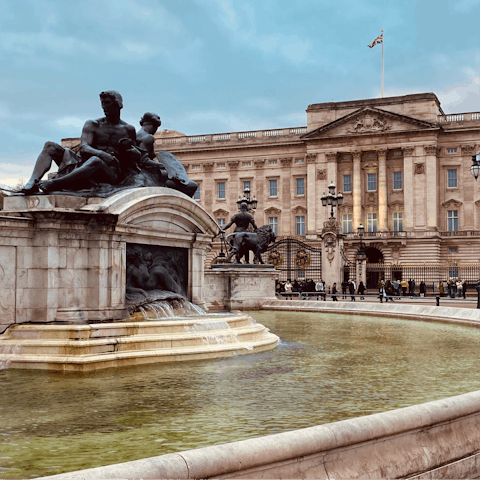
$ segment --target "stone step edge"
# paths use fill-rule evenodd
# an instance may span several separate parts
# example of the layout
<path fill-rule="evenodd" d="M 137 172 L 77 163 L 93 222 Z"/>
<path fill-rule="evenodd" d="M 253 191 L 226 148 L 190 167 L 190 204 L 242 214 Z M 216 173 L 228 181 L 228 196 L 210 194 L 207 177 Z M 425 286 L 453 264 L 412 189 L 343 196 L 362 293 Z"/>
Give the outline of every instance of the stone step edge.
<path fill-rule="evenodd" d="M 126 336 L 93 338 L 89 339 L 61 339 L 41 338 L 35 339 L 13 338 L 4 339 L 0 338 L 0 347 L 21 345 L 30 346 L 53 346 L 82 347 L 103 345 L 116 344 L 122 343 L 122 344 L 142 342 L 169 341 L 183 340 L 217 336 L 221 336 L 225 337 L 260 333 L 260 332 L 269 330 L 261 324 L 256 324 L 243 327 L 239 327 L 227 329 L 201 332 L 190 332 L 186 331 L 178 334 L 135 334 Z"/>
<path fill-rule="evenodd" d="M 48 356 L 42 355 L 0 354 L 0 360 L 15 363 L 58 363 L 81 364 L 96 363 L 109 361 L 113 359 L 124 359 L 144 357 L 165 357 L 181 355 L 186 356 L 219 352 L 223 352 L 243 350 L 253 350 L 279 342 L 279 337 L 273 334 L 269 334 L 269 339 L 247 342 L 242 342 L 227 344 L 210 344 L 205 346 L 187 347 L 180 347 L 173 349 L 161 349 L 108 352 L 101 354 L 93 354 L 79 355 L 74 357 L 66 355 Z"/>

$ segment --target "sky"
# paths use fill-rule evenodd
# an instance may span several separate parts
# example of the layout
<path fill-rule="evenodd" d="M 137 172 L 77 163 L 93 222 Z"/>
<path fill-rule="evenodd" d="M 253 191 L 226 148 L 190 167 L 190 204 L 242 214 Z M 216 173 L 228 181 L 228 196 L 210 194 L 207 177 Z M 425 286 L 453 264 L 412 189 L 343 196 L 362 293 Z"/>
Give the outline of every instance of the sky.
<path fill-rule="evenodd" d="M 152 111 L 161 116 L 164 128 L 190 135 L 305 126 L 307 105 L 314 103 L 381 97 L 381 44 L 371 49 L 367 46 L 384 30 L 385 97 L 431 91 L 439 97 L 444 113 L 480 112 L 480 0 L 197 0 L 0 0 L 0 184 L 13 186 L 29 178 L 36 159 L 46 141 L 60 142 L 62 138 L 79 137 L 85 120 L 102 117 L 98 94 L 105 90 L 118 90 L 123 96 L 122 118 L 137 128 L 143 112 Z"/>

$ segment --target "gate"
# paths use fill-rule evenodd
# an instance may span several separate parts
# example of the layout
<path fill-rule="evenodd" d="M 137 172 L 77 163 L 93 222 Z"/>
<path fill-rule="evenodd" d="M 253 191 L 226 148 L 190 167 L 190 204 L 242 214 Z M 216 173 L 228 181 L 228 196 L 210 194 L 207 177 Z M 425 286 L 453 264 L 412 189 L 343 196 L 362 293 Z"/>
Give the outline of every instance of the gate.
<path fill-rule="evenodd" d="M 279 280 L 284 282 L 288 279 L 300 281 L 310 279 L 317 281 L 322 279 L 321 248 L 313 247 L 295 238 L 288 237 L 280 240 L 268 248 L 266 252 L 262 254 L 262 260 L 268 264 L 273 264 L 276 270 L 280 273 Z"/>

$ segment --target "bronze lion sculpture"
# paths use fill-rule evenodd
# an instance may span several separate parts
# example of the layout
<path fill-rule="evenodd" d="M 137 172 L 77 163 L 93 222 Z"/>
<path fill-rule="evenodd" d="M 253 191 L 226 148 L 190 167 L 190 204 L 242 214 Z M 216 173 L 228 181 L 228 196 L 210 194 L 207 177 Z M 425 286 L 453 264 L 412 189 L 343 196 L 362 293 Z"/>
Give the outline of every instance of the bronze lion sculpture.
<path fill-rule="evenodd" d="M 272 229 L 268 224 L 263 226 L 259 227 L 255 233 L 247 232 L 238 232 L 228 235 L 227 240 L 230 246 L 228 254 L 228 261 L 230 261 L 235 254 L 236 263 L 241 263 L 242 255 L 244 258 L 244 263 L 249 264 L 249 253 L 250 251 L 254 252 L 254 263 L 264 264 L 260 254 L 265 252 L 270 244 L 275 242 L 276 236 Z"/>

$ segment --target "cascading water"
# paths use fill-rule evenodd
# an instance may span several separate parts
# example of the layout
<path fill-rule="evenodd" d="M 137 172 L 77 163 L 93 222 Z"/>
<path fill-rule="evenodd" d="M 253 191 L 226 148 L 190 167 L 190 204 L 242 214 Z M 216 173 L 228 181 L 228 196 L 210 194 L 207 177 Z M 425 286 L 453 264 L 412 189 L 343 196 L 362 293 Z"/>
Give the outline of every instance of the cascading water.
<path fill-rule="evenodd" d="M 20 352 L 21 346 L 22 345 L 18 344 L 17 345 L 5 346 L 0 346 L 0 354 L 2 354 L 14 356 L 19 354 Z M 10 358 L 6 359 L 0 359 L 0 370 L 8 369 L 13 359 L 11 356 Z"/>
<path fill-rule="evenodd" d="M 185 299 L 172 299 L 168 300 L 158 300 L 138 307 L 146 320 L 160 320 L 168 318 L 191 316 L 201 316 L 206 315 L 205 311 L 198 306 Z"/>

